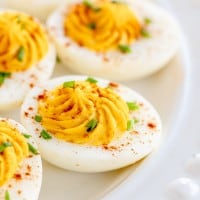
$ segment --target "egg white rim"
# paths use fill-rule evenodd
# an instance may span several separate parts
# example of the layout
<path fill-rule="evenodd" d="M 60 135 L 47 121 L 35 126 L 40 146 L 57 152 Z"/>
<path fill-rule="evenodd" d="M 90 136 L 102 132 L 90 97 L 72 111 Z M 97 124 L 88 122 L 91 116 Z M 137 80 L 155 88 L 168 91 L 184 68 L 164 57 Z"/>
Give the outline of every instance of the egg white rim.
<path fill-rule="evenodd" d="M 69 169 L 76 171 L 89 172 L 98 172 L 107 171 L 123 167 L 133 163 L 139 160 L 149 154 L 158 143 L 160 139 L 161 133 L 161 122 L 158 114 L 148 102 L 142 97 L 134 91 L 123 86 L 119 86 L 126 92 L 129 91 L 134 97 L 134 95 L 146 105 L 147 105 L 147 109 L 150 109 L 157 126 L 156 133 L 152 133 L 145 137 L 145 133 L 140 136 L 135 135 L 129 136 L 131 135 L 127 133 L 121 138 L 121 142 L 117 141 L 118 142 L 113 141 L 108 145 L 108 149 L 102 146 L 98 147 L 92 146 L 82 145 L 66 142 L 59 140 L 54 137 L 50 140 L 45 140 L 41 138 L 39 133 L 43 130 L 43 127 L 34 120 L 34 117 L 37 113 L 37 96 L 42 94 L 46 90 L 50 90 L 54 88 L 56 82 L 56 85 L 62 84 L 63 82 L 73 80 L 86 80 L 87 76 L 64 76 L 66 77 L 61 77 L 51 80 L 42 87 L 35 87 L 27 96 L 22 106 L 21 111 L 21 120 L 23 125 L 28 129 L 31 134 L 35 136 L 35 139 L 38 144 L 39 149 L 43 158 L 48 161 L 62 168 Z M 104 168 L 105 163 L 95 168 L 87 170 L 89 164 L 90 166 L 92 162 L 88 163 L 90 159 L 97 161 L 99 153 L 101 154 L 102 152 L 106 152 L 105 157 L 101 155 L 98 162 L 100 163 L 102 161 L 110 163 L 108 167 Z M 67 155 L 69 159 L 66 159 L 65 164 L 62 164 L 63 160 L 59 157 L 59 152 L 62 148 L 63 155 Z M 98 82 L 102 87 L 107 85 L 110 82 L 102 79 L 96 78 L 100 82 Z M 48 146 L 50 144 L 54 146 L 59 146 L 58 152 L 52 152 Z M 128 140 L 133 140 L 134 137 L 134 141 L 133 143 L 136 149 L 133 149 L 133 146 L 129 145 L 124 145 L 123 142 L 131 142 Z M 50 160 L 48 153 L 54 157 L 54 161 Z M 125 158 L 120 162 L 116 163 L 119 158 Z M 130 152 L 132 152 L 133 157 L 130 161 Z M 84 158 L 87 162 L 84 167 Z M 72 165 L 69 164 L 68 160 L 72 161 Z M 77 162 L 73 161 L 73 157 L 75 157 Z M 49 149 L 49 151 L 45 153 L 45 149 Z"/>

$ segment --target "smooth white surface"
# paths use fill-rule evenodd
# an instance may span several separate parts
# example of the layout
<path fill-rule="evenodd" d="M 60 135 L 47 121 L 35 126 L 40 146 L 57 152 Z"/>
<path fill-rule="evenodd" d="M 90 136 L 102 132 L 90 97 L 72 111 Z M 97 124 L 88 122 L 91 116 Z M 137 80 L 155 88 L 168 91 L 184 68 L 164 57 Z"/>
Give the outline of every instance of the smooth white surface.
<path fill-rule="evenodd" d="M 192 200 L 197 199 L 199 192 L 199 187 L 197 183 L 196 183 L 192 180 L 188 178 L 182 177 L 184 178 L 179 178 L 174 180 L 168 184 L 167 189 L 167 198 L 173 200 Z"/>
<path fill-rule="evenodd" d="M 183 58 L 178 58 L 171 62 L 169 66 L 155 75 L 141 81 L 134 82 L 126 84 L 139 91 L 158 109 L 164 124 L 164 133 L 163 143 L 159 150 L 146 159 L 138 169 L 134 166 L 109 173 L 97 174 L 82 174 L 65 171 L 50 165 L 44 162 L 44 174 L 42 190 L 39 200 L 53 200 L 58 197 L 61 200 L 71 199 L 69 200 L 78 200 L 101 199 L 102 195 L 107 194 L 103 199 L 110 200 L 119 200 L 123 199 L 132 200 L 166 200 L 166 191 L 168 183 L 179 177 L 190 176 L 185 169 L 185 162 L 195 153 L 200 152 L 200 139 L 199 135 L 200 127 L 199 118 L 200 108 L 199 104 L 200 100 L 200 92 L 199 88 L 200 76 L 200 62 L 199 58 L 200 44 L 198 26 L 200 3 L 196 0 L 167 0 L 171 6 L 172 12 L 176 13 L 177 17 L 180 21 L 187 40 L 189 41 Z M 10 113 L 0 113 L 3 116 L 12 116 L 18 120 L 19 114 L 17 110 Z M 67 73 L 65 69 L 58 67 L 54 75 Z M 187 56 L 190 51 L 191 66 L 186 67 L 187 61 Z M 122 182 L 112 193 L 106 193 Z M 198 183 L 199 179 L 194 179 Z"/>

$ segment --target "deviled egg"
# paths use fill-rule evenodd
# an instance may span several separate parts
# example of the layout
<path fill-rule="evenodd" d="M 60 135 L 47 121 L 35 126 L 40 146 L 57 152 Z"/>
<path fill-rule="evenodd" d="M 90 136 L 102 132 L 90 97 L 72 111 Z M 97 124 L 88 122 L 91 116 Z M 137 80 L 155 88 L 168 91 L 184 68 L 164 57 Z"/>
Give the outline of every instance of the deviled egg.
<path fill-rule="evenodd" d="M 70 170 L 81 172 L 102 172 L 117 169 L 134 163 L 148 155 L 159 142 L 161 134 L 161 122 L 159 116 L 153 107 L 140 95 L 127 87 L 106 80 L 83 76 L 64 76 L 48 81 L 42 86 L 33 88 L 27 96 L 22 106 L 21 113 L 21 119 L 22 123 L 35 138 L 42 156 L 47 161 L 59 167 Z"/>
<path fill-rule="evenodd" d="M 15 121 L 10 119 L 4 118 L 0 118 L 0 200 L 37 200 L 40 192 L 42 177 L 42 167 L 41 158 L 37 149 L 37 145 L 33 139 L 28 133 L 24 127 Z"/>
<path fill-rule="evenodd" d="M 150 2 L 137 0 L 118 1 L 104 0 L 88 0 L 82 1 L 69 1 L 63 6 L 51 14 L 47 21 L 47 25 L 50 33 L 56 45 L 58 53 L 65 66 L 76 72 L 93 76 L 99 76 L 107 78 L 111 80 L 129 80 L 141 78 L 157 71 L 165 65 L 177 52 L 179 45 L 179 29 L 175 20 L 168 12 Z"/>
<path fill-rule="evenodd" d="M 55 63 L 55 59 L 56 55 L 54 46 L 51 43 L 46 31 L 43 27 L 38 20 L 26 14 L 15 11 L 5 10 L 0 10 L 0 47 L 0 97 L 0 110 L 6 110 L 11 109 L 20 105 L 29 89 L 35 85 L 47 80 L 52 74 Z"/>

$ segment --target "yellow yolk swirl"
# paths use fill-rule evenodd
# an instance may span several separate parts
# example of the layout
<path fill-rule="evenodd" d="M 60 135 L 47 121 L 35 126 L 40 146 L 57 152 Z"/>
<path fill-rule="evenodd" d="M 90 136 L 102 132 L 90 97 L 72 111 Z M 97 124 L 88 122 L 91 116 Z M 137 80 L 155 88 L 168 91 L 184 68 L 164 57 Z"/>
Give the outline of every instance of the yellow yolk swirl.
<path fill-rule="evenodd" d="M 0 143 L 1 147 L 4 144 L 9 142 L 12 145 L 7 147 L 0 153 L 0 187 L 3 185 L 12 178 L 17 169 L 24 158 L 28 156 L 28 152 L 29 152 L 27 143 L 23 135 L 18 132 L 15 128 L 11 127 L 8 123 L 4 121 L 0 121 Z"/>
<path fill-rule="evenodd" d="M 72 7 L 67 14 L 65 18 L 64 23 L 65 34 L 71 38 L 75 41 L 80 45 L 96 51 L 100 51 L 104 52 L 110 49 L 116 48 L 120 45 L 127 45 L 131 43 L 139 37 L 141 31 L 141 27 L 139 22 L 137 18 L 134 14 L 132 10 L 126 4 L 120 3 L 114 3 L 107 1 L 101 1 L 93 5 L 89 6 L 83 3 L 77 4 Z"/>
<path fill-rule="evenodd" d="M 62 140 L 74 143 L 83 144 L 88 144 L 96 146 L 110 143 L 113 140 L 118 138 L 123 135 L 127 128 L 127 123 L 129 115 L 129 110 L 126 102 L 111 89 L 107 88 L 101 88 L 95 84 L 84 81 L 80 82 L 76 82 L 74 88 L 64 88 L 61 86 L 51 91 L 46 94 L 44 99 L 40 100 L 38 110 L 39 113 L 42 117 L 42 124 L 45 129 L 56 137 Z M 98 122 L 96 127 L 91 131 L 87 132 L 87 126 L 89 122 L 95 118 Z"/>
<path fill-rule="evenodd" d="M 0 68 L 0 72 L 16 72 L 23 71 L 27 69 L 44 57 L 48 49 L 48 42 L 47 37 L 45 32 L 39 23 L 32 17 L 25 14 L 20 14 L 13 12 L 0 13 Z"/>

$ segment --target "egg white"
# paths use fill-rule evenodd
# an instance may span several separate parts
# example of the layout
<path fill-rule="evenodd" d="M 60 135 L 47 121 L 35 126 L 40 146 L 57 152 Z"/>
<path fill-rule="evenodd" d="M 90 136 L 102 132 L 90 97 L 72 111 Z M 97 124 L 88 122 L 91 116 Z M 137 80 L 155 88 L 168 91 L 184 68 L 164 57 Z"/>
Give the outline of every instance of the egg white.
<path fill-rule="evenodd" d="M 18 10 L 26 12 L 44 21 L 53 10 L 59 5 L 60 5 L 67 1 L 65 0 L 41 0 L 28 0 L 30 1 L 24 0 L 6 0 L 5 3 L 7 7 Z"/>
<path fill-rule="evenodd" d="M 28 69 L 24 71 L 12 73 L 10 77 L 5 79 L 4 83 L 0 86 L 0 109 L 1 111 L 10 110 L 20 105 L 22 102 L 26 94 L 35 84 L 39 84 L 42 82 L 47 80 L 52 75 L 56 60 L 56 53 L 55 48 L 49 38 L 49 47 L 47 52 L 45 56 L 40 60 L 36 63 L 34 64 Z M 7 11 L 7 10 L 2 9 L 1 8 L 0 13 Z M 12 12 L 10 9 L 9 12 Z M 18 11 L 13 11 L 13 12 L 17 12 Z"/>
<path fill-rule="evenodd" d="M 62 84 L 66 81 L 75 80 L 86 80 L 87 76 L 65 76 L 63 77 L 56 78 L 47 82 L 41 87 L 34 87 L 27 96 L 21 108 L 21 122 L 35 138 L 42 157 L 49 162 L 59 167 L 70 170 L 81 172 L 100 172 L 112 170 L 126 166 L 136 162 L 149 154 L 159 142 L 161 134 L 161 121 L 156 111 L 146 100 L 137 93 L 130 89 L 121 85 L 116 88 L 116 92 L 126 101 L 136 101 L 144 105 L 139 110 L 134 112 L 134 117 L 140 121 L 134 126 L 134 133 L 130 133 L 133 131 L 128 131 L 119 139 L 112 142 L 106 146 L 96 146 L 82 145 L 63 141 L 56 138 L 50 133 L 53 138 L 49 140 L 46 140 L 40 137 L 40 133 L 43 129 L 42 125 L 34 120 L 34 116 L 37 115 L 38 103 L 38 95 L 43 94 L 44 90 L 50 90 Z M 98 83 L 101 87 L 107 87 L 109 81 L 101 79 L 97 79 Z M 150 129 L 147 125 L 151 121 L 156 125 L 156 129 Z"/>
<path fill-rule="evenodd" d="M 5 192 L 8 191 L 10 196 L 10 200 L 37 200 L 39 195 L 40 190 L 42 181 L 42 167 L 41 156 L 38 154 L 24 159 L 16 173 L 21 175 L 21 179 L 12 178 L 11 180 L 2 187 L 0 187 L 0 199 L 3 200 L 5 199 Z M 0 118 L 0 120 L 5 120 L 12 126 L 17 129 L 20 133 L 24 134 L 24 133 L 28 134 L 27 130 L 21 125 L 17 122 L 13 120 L 5 118 Z M 31 144 L 37 149 L 37 145 L 33 138 L 32 137 L 26 140 Z M 27 170 L 28 166 L 31 166 L 31 171 Z M 25 174 L 28 173 L 30 174 Z"/>
<path fill-rule="evenodd" d="M 151 36 L 150 38 L 145 38 L 143 37 L 137 40 L 130 45 L 132 53 L 121 53 L 118 49 L 102 53 L 98 53 L 85 47 L 81 47 L 69 37 L 65 36 L 63 27 L 64 21 L 64 17 L 67 12 L 70 5 L 81 0 L 71 2 L 70 1 L 60 8 L 51 14 L 47 21 L 47 25 L 50 33 L 55 43 L 59 55 L 65 66 L 76 72 L 84 74 L 88 74 L 91 76 L 98 76 L 113 80 L 130 80 L 142 78 L 155 72 L 164 67 L 167 63 L 176 53 L 179 47 L 180 39 L 180 33 L 179 28 L 175 20 L 168 12 L 154 4 L 146 1 L 134 0 L 129 0 L 125 1 L 136 14 L 141 22 L 144 22 L 144 18 L 149 17 L 152 22 L 146 27 Z"/>

